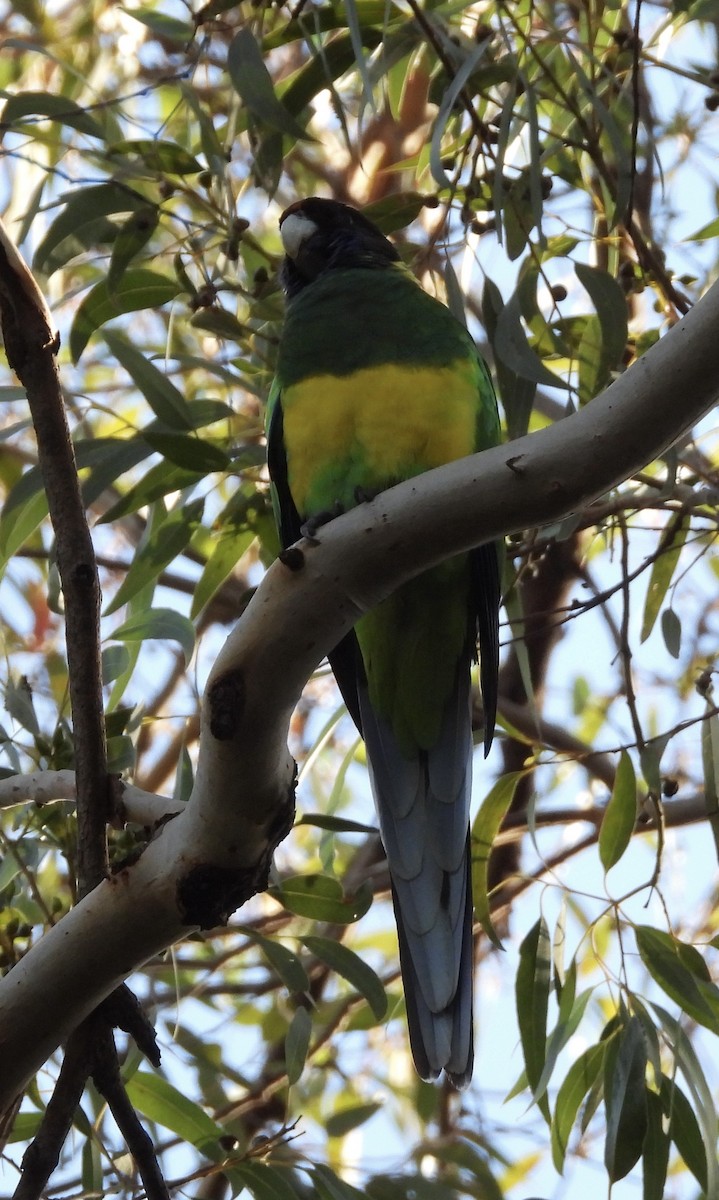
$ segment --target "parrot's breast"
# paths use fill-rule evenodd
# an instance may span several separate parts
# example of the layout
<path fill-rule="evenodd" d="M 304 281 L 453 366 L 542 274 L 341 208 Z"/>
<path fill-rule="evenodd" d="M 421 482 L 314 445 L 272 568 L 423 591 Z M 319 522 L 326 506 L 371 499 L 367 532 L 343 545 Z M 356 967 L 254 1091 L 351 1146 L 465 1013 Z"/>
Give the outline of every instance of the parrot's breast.
<path fill-rule="evenodd" d="M 288 386 L 283 394 L 284 431 L 290 489 L 299 513 L 305 516 L 330 509 L 337 504 L 346 509 L 356 504 L 358 489 L 373 492 L 432 468 L 473 453 L 476 441 L 477 399 L 477 368 L 469 357 L 445 366 L 409 366 L 387 363 L 362 369 L 347 375 L 318 374 Z"/>

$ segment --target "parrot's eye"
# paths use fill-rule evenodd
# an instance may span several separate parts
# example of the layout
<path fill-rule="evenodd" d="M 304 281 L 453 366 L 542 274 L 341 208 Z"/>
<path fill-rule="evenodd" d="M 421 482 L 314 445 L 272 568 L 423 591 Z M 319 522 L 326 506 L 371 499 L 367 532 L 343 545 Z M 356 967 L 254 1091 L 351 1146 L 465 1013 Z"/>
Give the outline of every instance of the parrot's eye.
<path fill-rule="evenodd" d="M 317 225 L 310 219 L 299 212 L 294 212 L 290 209 L 283 215 L 280 225 L 281 238 L 285 252 L 292 260 L 296 259 L 304 243 L 317 232 Z"/>

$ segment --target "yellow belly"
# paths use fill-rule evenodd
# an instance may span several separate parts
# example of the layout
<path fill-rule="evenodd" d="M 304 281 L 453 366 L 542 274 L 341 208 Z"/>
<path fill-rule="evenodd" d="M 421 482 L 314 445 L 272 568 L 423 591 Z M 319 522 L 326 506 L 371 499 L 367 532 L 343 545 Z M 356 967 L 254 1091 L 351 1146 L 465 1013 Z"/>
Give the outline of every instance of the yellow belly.
<path fill-rule="evenodd" d="M 344 508 L 353 505 L 356 488 L 376 489 L 472 453 L 475 449 L 478 388 L 475 365 L 469 358 L 444 367 L 413 368 L 391 363 L 364 369 L 347 376 L 320 375 L 286 388 L 282 398 L 285 442 L 288 459 L 289 486 L 298 510 L 304 517 L 339 502 Z"/>

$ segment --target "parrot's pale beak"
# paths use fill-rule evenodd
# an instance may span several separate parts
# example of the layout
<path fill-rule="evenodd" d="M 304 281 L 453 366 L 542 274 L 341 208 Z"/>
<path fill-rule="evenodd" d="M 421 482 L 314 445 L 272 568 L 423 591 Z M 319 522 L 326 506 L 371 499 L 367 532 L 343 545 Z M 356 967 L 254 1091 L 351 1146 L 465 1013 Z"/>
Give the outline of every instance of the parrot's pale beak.
<path fill-rule="evenodd" d="M 317 232 L 317 225 L 307 217 L 298 212 L 288 211 L 287 215 L 282 218 L 280 228 L 282 242 L 285 252 L 290 259 L 295 260 L 304 242 Z"/>

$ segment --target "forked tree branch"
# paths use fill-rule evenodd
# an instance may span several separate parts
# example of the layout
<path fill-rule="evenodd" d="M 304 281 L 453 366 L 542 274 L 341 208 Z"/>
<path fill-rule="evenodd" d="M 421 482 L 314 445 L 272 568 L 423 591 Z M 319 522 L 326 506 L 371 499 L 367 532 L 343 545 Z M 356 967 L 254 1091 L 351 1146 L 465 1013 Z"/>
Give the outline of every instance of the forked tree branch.
<path fill-rule="evenodd" d="M 37 943 L 0 983 L 0 1111 L 84 1016 L 132 971 L 193 928 L 214 926 L 264 885 L 271 853 L 291 821 L 294 768 L 286 744 L 289 717 L 307 679 L 323 657 L 365 612 L 410 577 L 445 558 L 504 534 L 560 519 L 603 494 L 655 458 L 694 425 L 719 398 L 719 285 L 715 285 L 695 308 L 603 394 L 578 413 L 536 434 L 411 479 L 323 527 L 318 545 L 303 540 L 272 567 L 215 662 L 203 699 L 199 760 L 192 796 L 180 815 L 163 826 L 139 860 L 100 885 Z"/>

